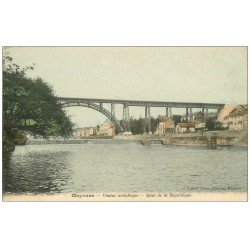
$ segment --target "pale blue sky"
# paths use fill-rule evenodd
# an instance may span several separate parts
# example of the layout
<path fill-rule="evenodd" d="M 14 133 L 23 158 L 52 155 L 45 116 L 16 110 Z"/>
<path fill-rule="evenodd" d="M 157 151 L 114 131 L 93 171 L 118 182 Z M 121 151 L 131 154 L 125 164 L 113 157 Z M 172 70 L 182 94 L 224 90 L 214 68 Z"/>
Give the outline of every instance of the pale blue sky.
<path fill-rule="evenodd" d="M 54 88 L 56 95 L 68 97 L 109 98 L 190 102 L 247 103 L 247 47 L 241 47 L 13 47 L 8 49 L 15 62 L 22 66 L 36 64 L 35 69 L 30 75 L 32 77 L 39 76 L 50 83 Z M 104 121 L 105 117 L 97 112 L 86 108 L 71 108 L 67 111 L 72 117 L 73 121 L 82 126 L 91 126 Z M 130 115 L 137 117 L 145 115 L 143 108 L 131 108 Z M 164 109 L 151 109 L 151 115 L 164 114 Z M 122 114 L 121 107 L 116 107 L 117 118 L 120 119 Z M 184 110 L 178 110 L 179 114 Z"/>

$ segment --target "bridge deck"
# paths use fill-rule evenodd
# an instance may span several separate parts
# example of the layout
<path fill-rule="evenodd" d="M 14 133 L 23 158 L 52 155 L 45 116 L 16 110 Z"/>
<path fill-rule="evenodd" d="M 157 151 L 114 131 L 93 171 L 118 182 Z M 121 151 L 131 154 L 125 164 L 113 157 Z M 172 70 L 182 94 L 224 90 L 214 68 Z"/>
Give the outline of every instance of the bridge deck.
<path fill-rule="evenodd" d="M 95 103 L 105 103 L 112 104 L 110 103 L 116 104 L 120 104 L 130 106 L 141 106 L 146 107 L 144 106 L 155 107 L 167 107 L 186 108 L 203 108 L 216 109 L 224 107 L 225 104 L 219 103 L 202 103 L 182 102 L 173 102 L 153 101 L 147 101 L 127 100 L 107 99 L 86 98 L 75 98 L 61 97 L 56 97 L 59 102 L 74 102 Z"/>

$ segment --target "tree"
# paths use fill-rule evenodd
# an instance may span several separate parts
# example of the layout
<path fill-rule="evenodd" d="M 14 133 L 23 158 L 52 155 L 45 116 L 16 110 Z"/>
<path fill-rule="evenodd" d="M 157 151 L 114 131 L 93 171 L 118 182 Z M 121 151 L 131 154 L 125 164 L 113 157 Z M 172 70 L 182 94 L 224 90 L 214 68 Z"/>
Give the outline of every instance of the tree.
<path fill-rule="evenodd" d="M 162 116 L 158 116 L 157 118 L 152 117 L 150 118 L 151 126 L 151 132 L 154 133 L 155 133 L 156 129 L 157 129 L 157 125 L 158 125 L 162 118 Z"/>
<path fill-rule="evenodd" d="M 205 126 L 208 130 L 223 130 L 224 128 L 223 129 L 223 124 L 215 119 L 217 118 L 215 117 L 209 117 L 206 119 Z"/>
<path fill-rule="evenodd" d="M 175 126 L 179 123 L 181 122 L 181 115 L 173 115 L 172 119 L 174 122 Z"/>
<path fill-rule="evenodd" d="M 17 131 L 28 132 L 36 136 L 40 136 L 44 138 L 60 136 L 67 137 L 73 132 L 73 124 L 70 119 L 57 101 L 52 88 L 48 83 L 41 78 L 32 79 L 26 76 L 27 70 L 33 70 L 33 66 L 27 66 L 26 68 L 22 68 L 16 64 L 13 63 L 13 60 L 6 52 L 3 57 L 3 128 L 8 138 L 13 138 Z"/>
<path fill-rule="evenodd" d="M 219 130 L 223 130 L 224 128 L 223 127 L 223 123 L 219 122 L 220 121 L 215 121 L 215 129 Z"/>
<path fill-rule="evenodd" d="M 208 117 L 205 122 L 205 127 L 209 130 L 214 130 L 215 128 L 215 118 L 213 117 Z"/>
<path fill-rule="evenodd" d="M 146 126 L 147 123 L 147 121 L 146 120 L 142 118 L 136 119 L 132 117 L 130 119 L 130 127 L 131 133 L 135 135 L 136 134 L 143 134 L 144 132 L 148 133 L 149 131 L 148 126 Z M 153 133 L 155 132 L 157 128 L 157 124 L 158 124 L 162 117 L 160 116 L 156 117 L 158 118 L 150 117 L 151 132 Z M 145 130 L 145 126 L 146 128 L 146 132 Z"/>
<path fill-rule="evenodd" d="M 132 134 L 143 134 L 144 130 L 144 120 L 142 118 L 136 119 L 135 119 L 131 117 L 130 120 L 130 129 Z"/>

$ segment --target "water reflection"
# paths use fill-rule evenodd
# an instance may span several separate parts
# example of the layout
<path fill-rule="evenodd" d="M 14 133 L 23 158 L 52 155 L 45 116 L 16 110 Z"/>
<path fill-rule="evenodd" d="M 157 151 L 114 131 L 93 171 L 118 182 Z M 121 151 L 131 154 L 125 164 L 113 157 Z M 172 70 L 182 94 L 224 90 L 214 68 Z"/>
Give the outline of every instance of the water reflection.
<path fill-rule="evenodd" d="M 19 154 L 14 152 L 12 156 L 8 155 L 4 155 L 3 190 L 4 192 L 19 193 L 57 193 L 65 191 L 64 188 L 70 180 L 72 173 L 69 162 L 70 160 L 70 153 L 66 151 L 52 152 L 44 151 L 46 152 L 32 152 L 32 151 L 25 154 Z"/>

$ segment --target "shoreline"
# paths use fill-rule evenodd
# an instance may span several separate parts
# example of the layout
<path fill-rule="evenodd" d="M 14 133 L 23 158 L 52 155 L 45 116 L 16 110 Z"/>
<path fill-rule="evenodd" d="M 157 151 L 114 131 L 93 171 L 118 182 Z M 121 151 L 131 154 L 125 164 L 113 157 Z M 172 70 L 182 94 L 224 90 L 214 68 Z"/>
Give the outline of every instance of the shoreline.
<path fill-rule="evenodd" d="M 131 202 L 131 201 L 150 202 L 154 201 L 157 202 L 172 201 L 170 202 L 181 201 L 190 201 L 188 202 L 197 201 L 203 202 L 210 201 L 215 201 L 248 202 L 248 192 L 217 192 L 213 193 L 209 192 L 208 193 L 196 192 L 176 192 L 154 193 L 110 193 L 80 193 L 50 194 L 52 195 L 46 194 L 18 194 L 20 195 L 12 194 L 3 194 L 2 199 L 5 202 L 60 202 L 58 201 L 65 202 L 72 201 L 77 202 L 82 201 L 101 202 L 112 202 L 116 201 Z"/>
<path fill-rule="evenodd" d="M 132 138 L 122 138 L 124 139 L 118 138 L 105 138 L 107 139 L 99 138 L 94 138 L 90 139 L 74 139 L 62 140 L 64 139 L 46 140 L 30 140 L 24 145 L 17 145 L 15 146 L 36 145 L 48 145 L 69 144 L 88 144 L 88 142 L 95 142 L 99 141 L 99 144 L 121 144 L 132 143 L 136 143 L 139 145 L 153 145 L 174 146 L 192 146 L 203 147 L 207 147 L 210 146 L 204 143 L 202 143 L 182 142 L 184 143 L 178 142 L 172 142 L 170 143 L 163 140 L 165 139 L 157 138 L 152 138 L 152 141 L 158 141 L 162 143 L 156 143 L 158 144 L 151 143 L 143 144 L 141 140 L 140 139 Z M 217 146 L 222 147 L 248 147 L 248 144 L 233 144 L 235 145 L 229 144 L 222 144 L 218 143 Z"/>
<path fill-rule="evenodd" d="M 101 144 L 118 144 L 135 143 L 145 145 L 145 146 L 159 144 L 170 146 L 172 145 L 177 146 L 192 146 L 216 148 L 217 147 L 248 147 L 248 141 L 246 135 L 246 131 L 207 131 L 203 133 L 183 133 L 179 134 L 173 133 L 162 135 L 150 135 L 146 134 L 138 135 L 117 135 L 110 137 L 105 136 L 99 137 L 73 138 L 73 137 L 66 139 L 60 138 L 56 138 L 49 140 L 36 139 L 34 140 L 32 139 L 27 141 L 26 145 L 33 145 L 56 144 L 80 144 L 93 143 L 97 142 Z M 214 140 L 213 135 L 216 135 Z"/>

